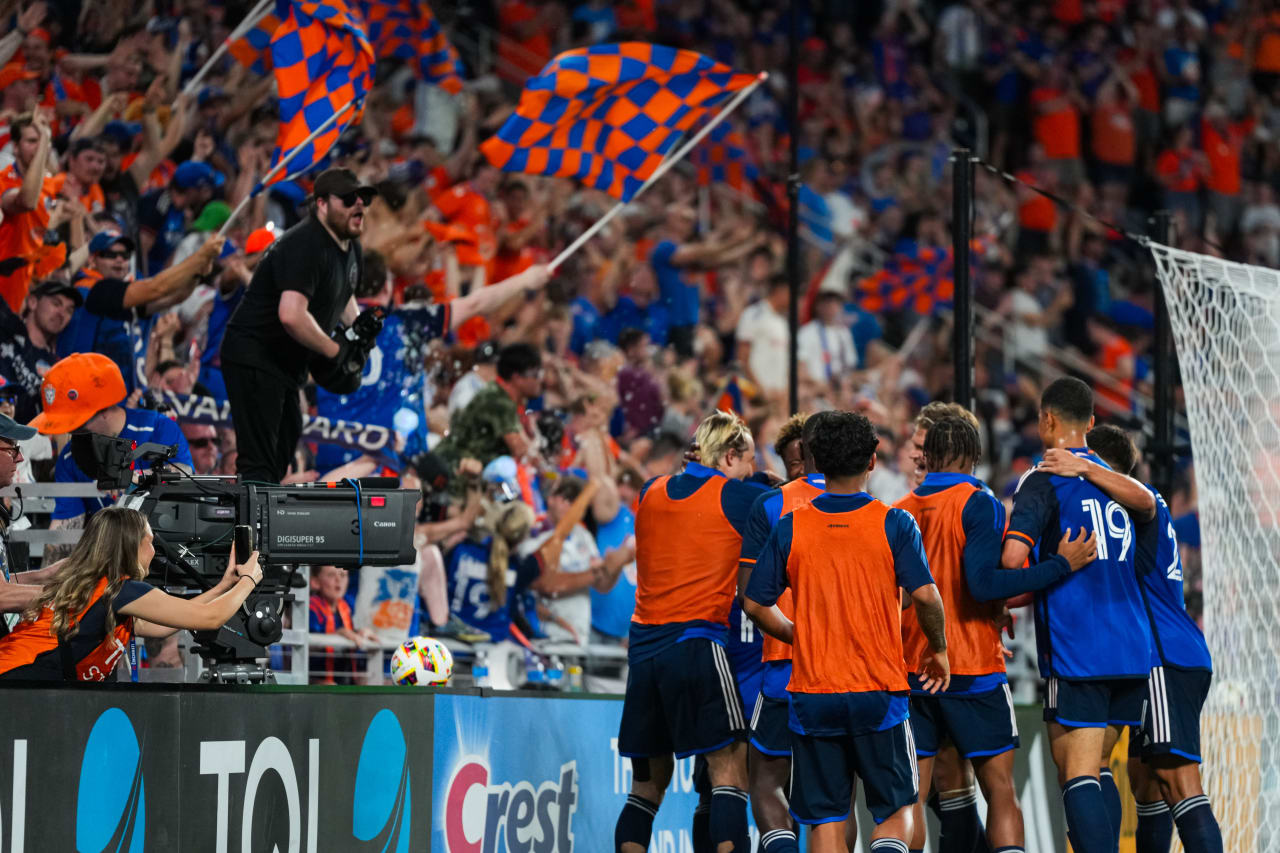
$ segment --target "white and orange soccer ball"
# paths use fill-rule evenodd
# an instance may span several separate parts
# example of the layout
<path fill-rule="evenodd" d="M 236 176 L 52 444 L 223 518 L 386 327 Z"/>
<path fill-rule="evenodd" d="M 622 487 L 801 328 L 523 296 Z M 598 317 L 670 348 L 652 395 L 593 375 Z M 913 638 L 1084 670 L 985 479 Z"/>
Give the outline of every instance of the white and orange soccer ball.
<path fill-rule="evenodd" d="M 434 638 L 419 636 L 402 643 L 393 654 L 391 664 L 392 679 L 399 685 L 417 685 L 446 684 L 452 674 L 454 663 L 452 653 L 444 644 Z"/>

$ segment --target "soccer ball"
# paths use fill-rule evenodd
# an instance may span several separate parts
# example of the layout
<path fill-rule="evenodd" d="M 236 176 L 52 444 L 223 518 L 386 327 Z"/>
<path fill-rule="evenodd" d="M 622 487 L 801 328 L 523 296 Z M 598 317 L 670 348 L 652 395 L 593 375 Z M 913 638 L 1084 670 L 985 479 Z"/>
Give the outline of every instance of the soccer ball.
<path fill-rule="evenodd" d="M 453 657 L 449 649 L 437 639 L 419 636 L 402 643 L 393 654 L 391 664 L 392 677 L 398 685 L 422 685 L 447 683 L 453 671 Z"/>

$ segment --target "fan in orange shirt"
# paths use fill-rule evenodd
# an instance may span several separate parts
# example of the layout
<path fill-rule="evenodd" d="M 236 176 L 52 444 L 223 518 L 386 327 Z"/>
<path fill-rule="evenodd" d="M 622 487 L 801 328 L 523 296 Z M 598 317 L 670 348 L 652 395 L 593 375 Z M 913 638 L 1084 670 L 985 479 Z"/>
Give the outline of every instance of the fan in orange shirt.
<path fill-rule="evenodd" d="M 0 260 L 22 259 L 23 263 L 14 270 L 0 276 L 0 294 L 15 314 L 20 312 L 32 280 L 45 277 L 62 265 L 66 256 L 65 245 L 45 246 L 44 239 L 50 223 L 50 207 L 56 196 L 51 178 L 46 177 L 52 136 L 45 113 L 39 110 L 33 115 L 26 115 L 14 120 L 11 124 L 16 161 L 0 172 L 0 212 L 4 213 L 0 227 Z"/>
<path fill-rule="evenodd" d="M 1245 141 L 1252 129 L 1253 120 L 1230 122 L 1225 104 L 1213 99 L 1206 106 L 1201 125 L 1201 144 L 1207 163 L 1206 185 L 1208 207 L 1214 218 L 1215 232 L 1221 238 L 1226 238 L 1234 232 L 1243 208 L 1241 170 L 1241 156 Z"/>
<path fill-rule="evenodd" d="M 1032 90 L 1029 98 L 1035 114 L 1032 120 L 1035 139 L 1043 149 L 1047 159 L 1053 162 L 1063 183 L 1070 186 L 1078 184 L 1083 176 L 1080 163 L 1081 149 L 1080 109 L 1082 100 L 1061 63 L 1056 61 L 1049 69 L 1041 85 Z"/>
<path fill-rule="evenodd" d="M 1164 187 L 1165 204 L 1172 210 L 1183 212 L 1191 228 L 1199 230 L 1201 208 L 1198 194 L 1206 173 L 1207 162 L 1205 155 L 1192 147 L 1193 130 L 1188 122 L 1176 129 L 1171 147 L 1160 154 L 1156 161 L 1157 178 Z"/>
<path fill-rule="evenodd" d="M 476 245 L 459 244 L 457 248 L 458 261 L 461 266 L 485 267 L 487 280 L 492 281 L 490 265 L 497 251 L 496 222 L 489 200 L 496 188 L 501 173 L 495 168 L 483 160 L 478 163 L 469 181 L 456 184 L 433 198 L 433 203 L 447 223 L 462 226 L 476 235 Z"/>
<path fill-rule="evenodd" d="M 54 177 L 52 186 L 56 195 L 76 199 L 92 214 L 105 209 L 105 196 L 99 184 L 106 165 L 106 151 L 99 139 L 81 137 L 72 143 L 67 160 L 67 170 Z"/>
<path fill-rule="evenodd" d="M 497 253 L 493 265 L 493 279 L 502 280 L 520 272 L 539 261 L 541 255 L 546 255 L 543 247 L 538 245 L 545 232 L 546 222 L 541 210 L 536 206 L 531 206 L 529 188 L 520 178 L 512 177 L 504 181 L 499 191 L 504 210 L 505 216 L 499 228 Z"/>

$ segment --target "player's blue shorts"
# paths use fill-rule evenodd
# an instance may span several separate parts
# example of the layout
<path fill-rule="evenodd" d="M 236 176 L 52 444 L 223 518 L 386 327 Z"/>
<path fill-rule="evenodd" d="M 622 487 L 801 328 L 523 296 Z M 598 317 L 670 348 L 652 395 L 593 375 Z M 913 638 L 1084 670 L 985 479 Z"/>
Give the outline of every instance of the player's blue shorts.
<path fill-rule="evenodd" d="M 765 755 L 780 757 L 790 757 L 792 733 L 788 728 L 789 704 L 787 699 L 779 699 L 770 697 L 761 692 L 755 703 L 751 724 L 750 742 L 753 747 Z"/>
<path fill-rule="evenodd" d="M 1152 669 L 1148 682 L 1149 696 L 1142 722 L 1140 739 L 1131 736 L 1131 740 L 1140 740 L 1141 755 L 1145 759 L 1162 755 L 1176 755 L 1198 763 L 1202 761 L 1200 751 L 1200 715 L 1212 681 L 1212 672 L 1205 670 L 1191 670 L 1168 666 L 1161 666 Z"/>
<path fill-rule="evenodd" d="M 1143 706 L 1147 698 L 1147 681 L 1139 679 L 1073 680 L 1051 677 L 1047 679 L 1043 718 L 1047 722 L 1055 722 L 1066 727 L 1083 728 L 1101 728 L 1111 725 L 1139 725 L 1142 718 Z"/>
<path fill-rule="evenodd" d="M 952 695 L 944 694 L 911 696 L 910 724 L 912 728 L 918 756 L 935 756 L 947 738 L 954 744 L 962 757 L 969 758 L 995 755 L 1017 748 L 1020 742 L 1011 694 L 1007 684 L 1002 684 L 998 688 L 981 693 Z"/>
<path fill-rule="evenodd" d="M 681 757 L 714 751 L 746 736 L 746 725 L 743 708 L 724 647 L 709 639 L 696 637 L 675 643 L 650 659 L 630 664 L 618 740 L 619 754 L 630 757 L 645 757 L 672 754 Z"/>
<path fill-rule="evenodd" d="M 917 801 L 917 780 L 916 752 L 909 721 L 905 720 L 889 729 L 858 735 L 832 737 L 792 734 L 792 774 L 789 798 L 791 815 L 800 823 L 810 825 L 842 820 L 848 817 L 856 779 L 862 779 L 867 807 L 878 825 L 902 808 Z"/>

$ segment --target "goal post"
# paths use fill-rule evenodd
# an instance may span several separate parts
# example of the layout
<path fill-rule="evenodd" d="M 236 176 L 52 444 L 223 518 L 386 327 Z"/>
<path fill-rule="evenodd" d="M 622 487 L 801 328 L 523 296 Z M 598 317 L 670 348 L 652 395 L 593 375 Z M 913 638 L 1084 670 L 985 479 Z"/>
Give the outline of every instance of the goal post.
<path fill-rule="evenodd" d="M 1190 432 L 1202 541 L 1204 626 L 1214 665 L 1213 684 L 1202 720 L 1203 777 L 1222 829 L 1225 850 L 1250 852 L 1280 849 L 1280 272 L 1149 243 L 1169 312 Z"/>

